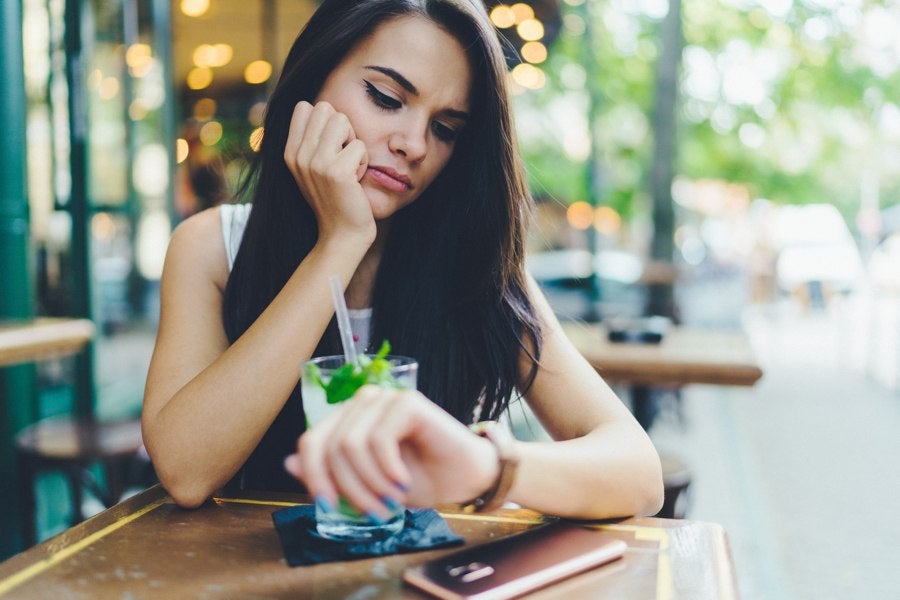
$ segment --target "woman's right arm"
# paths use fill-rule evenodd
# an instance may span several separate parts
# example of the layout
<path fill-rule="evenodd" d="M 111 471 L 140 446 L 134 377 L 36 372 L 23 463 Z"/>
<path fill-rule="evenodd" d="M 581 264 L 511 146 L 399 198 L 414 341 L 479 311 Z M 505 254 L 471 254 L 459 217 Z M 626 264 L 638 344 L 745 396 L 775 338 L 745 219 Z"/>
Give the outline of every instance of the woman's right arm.
<path fill-rule="evenodd" d="M 222 296 L 229 276 L 219 209 L 211 209 L 186 220 L 176 230 L 169 244 L 161 284 L 160 322 L 145 391 L 142 420 L 144 440 L 161 483 L 180 505 L 197 506 L 238 471 L 274 420 L 299 379 L 301 363 L 311 356 L 334 312 L 328 278 L 336 274 L 346 286 L 375 238 L 375 225 L 369 204 L 358 182 L 358 170 L 365 162 L 365 147 L 355 139 L 347 119 L 325 103 L 314 106 L 303 102 L 297 105 L 285 149 L 285 162 L 316 212 L 320 234 L 314 249 L 304 258 L 277 296 L 240 338 L 229 346 L 222 320 Z"/>
<path fill-rule="evenodd" d="M 171 239 L 162 276 L 160 322 L 145 391 L 142 420 L 144 440 L 161 483 L 180 505 L 197 506 L 237 472 L 277 415 L 298 380 L 300 364 L 311 355 L 333 313 L 328 277 L 336 273 L 347 283 L 369 244 L 346 239 L 339 244 L 319 244 L 311 251 L 261 317 L 230 347 L 222 323 L 222 296 L 228 273 L 218 209 L 209 210 L 184 222 L 176 230 Z"/>

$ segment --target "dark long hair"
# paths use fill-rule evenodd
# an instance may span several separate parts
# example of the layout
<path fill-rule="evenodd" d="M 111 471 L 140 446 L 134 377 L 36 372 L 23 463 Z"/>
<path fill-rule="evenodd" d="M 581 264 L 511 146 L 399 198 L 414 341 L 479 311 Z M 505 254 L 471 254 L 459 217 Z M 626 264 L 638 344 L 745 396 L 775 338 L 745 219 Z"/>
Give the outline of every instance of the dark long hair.
<path fill-rule="evenodd" d="M 466 50 L 473 74 L 469 119 L 444 170 L 416 200 L 394 214 L 373 289 L 373 341 L 390 340 L 394 353 L 416 357 L 420 361 L 419 389 L 460 421 L 470 422 L 481 397 L 481 418 L 495 418 L 506 408 L 516 389 L 525 390 L 534 378 L 541 345 L 540 327 L 526 291 L 524 268 L 524 233 L 532 205 L 518 156 L 505 81 L 506 66 L 498 38 L 480 0 L 325 0 L 296 40 L 268 104 L 263 141 L 243 189 L 254 205 L 224 296 L 224 322 L 229 341 L 235 341 L 262 313 L 317 241 L 317 224 L 313 211 L 302 196 L 282 157 L 294 106 L 302 99 L 313 103 L 327 77 L 353 47 L 388 19 L 413 13 L 429 19 L 458 39 Z M 278 453 L 284 436 L 292 444 L 303 427 L 297 388 L 254 454 Z M 332 321 L 315 354 L 340 354 L 339 340 Z M 522 382 L 518 361 L 523 351 L 532 358 L 532 369 Z"/>

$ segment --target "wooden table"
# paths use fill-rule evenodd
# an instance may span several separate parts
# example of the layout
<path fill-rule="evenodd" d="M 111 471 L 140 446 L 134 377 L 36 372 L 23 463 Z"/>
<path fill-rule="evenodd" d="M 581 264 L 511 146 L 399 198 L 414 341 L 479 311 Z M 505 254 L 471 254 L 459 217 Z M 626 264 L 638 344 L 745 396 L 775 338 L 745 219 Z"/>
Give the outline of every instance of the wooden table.
<path fill-rule="evenodd" d="M 271 517 L 273 511 L 307 501 L 306 497 L 268 494 L 218 497 L 197 510 L 179 509 L 159 486 L 155 486 L 69 530 L 0 564 L 0 598 L 332 598 L 420 598 L 418 593 L 400 584 L 402 569 L 459 548 L 430 551 L 354 561 L 291 568 L 286 565 Z M 726 599 L 738 596 L 732 560 L 726 535 L 720 525 L 692 521 L 640 518 L 591 524 L 627 541 L 628 549 L 623 558 L 534 593 L 534 598 L 647 599 Z M 441 511 L 451 527 L 471 545 L 524 530 L 544 521 L 534 511 L 504 509 L 481 515 L 466 515 L 449 508 Z"/>
<path fill-rule="evenodd" d="M 653 386 L 669 385 L 706 384 L 752 386 L 763 375 L 746 336 L 742 331 L 671 326 L 659 344 L 612 342 L 608 340 L 606 328 L 602 325 L 568 322 L 563 324 L 564 331 L 579 351 L 608 383 Z"/>
<path fill-rule="evenodd" d="M 89 319 L 47 318 L 43 317 L 29 320 L 9 321 L 0 321 L 0 367 L 60 356 L 65 356 L 77 353 L 92 339 L 95 331 L 94 324 Z"/>

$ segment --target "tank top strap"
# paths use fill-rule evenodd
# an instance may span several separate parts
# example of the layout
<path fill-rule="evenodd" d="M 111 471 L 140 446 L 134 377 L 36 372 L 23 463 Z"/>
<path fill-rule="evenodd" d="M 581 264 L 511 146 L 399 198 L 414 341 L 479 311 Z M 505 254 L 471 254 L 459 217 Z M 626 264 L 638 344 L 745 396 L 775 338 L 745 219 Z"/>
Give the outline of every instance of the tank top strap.
<path fill-rule="evenodd" d="M 219 206 L 223 237 L 227 256 L 229 272 L 233 267 L 235 258 L 237 254 L 252 207 L 250 203 L 243 204 L 223 204 Z"/>

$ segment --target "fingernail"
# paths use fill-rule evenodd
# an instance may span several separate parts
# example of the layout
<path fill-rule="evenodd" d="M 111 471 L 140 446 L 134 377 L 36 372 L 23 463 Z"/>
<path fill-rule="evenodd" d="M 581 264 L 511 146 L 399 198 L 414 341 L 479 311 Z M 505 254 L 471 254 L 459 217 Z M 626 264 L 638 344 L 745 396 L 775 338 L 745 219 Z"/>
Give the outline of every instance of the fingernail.
<path fill-rule="evenodd" d="M 315 497 L 315 505 L 318 510 L 322 512 L 333 512 L 333 507 L 326 497 L 320 495 Z"/>
<path fill-rule="evenodd" d="M 366 516 L 368 520 L 376 525 L 384 525 L 385 523 L 384 519 L 383 519 L 376 514 L 372 512 L 366 512 Z"/>
<path fill-rule="evenodd" d="M 388 496 L 385 496 L 381 498 L 382 503 L 393 513 L 399 512 L 404 507 L 394 499 Z"/>
<path fill-rule="evenodd" d="M 394 485 L 395 487 L 404 493 L 406 493 L 409 491 L 409 487 L 405 484 L 401 482 L 395 480 Z"/>

